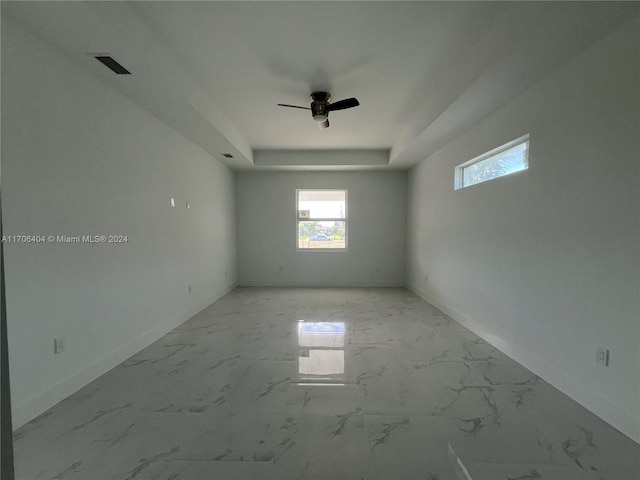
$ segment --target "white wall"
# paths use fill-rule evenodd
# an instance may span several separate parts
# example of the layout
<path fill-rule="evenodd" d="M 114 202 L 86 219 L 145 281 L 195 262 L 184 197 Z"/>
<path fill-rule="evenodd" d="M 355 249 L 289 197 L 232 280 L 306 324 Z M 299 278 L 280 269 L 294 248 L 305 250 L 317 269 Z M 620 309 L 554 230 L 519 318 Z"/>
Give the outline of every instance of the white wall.
<path fill-rule="evenodd" d="M 156 339 L 227 292 L 235 283 L 235 214 L 233 173 L 172 129 L 2 15 L 2 189 L 5 235 L 129 235 L 127 244 L 6 244 L 7 302 L 14 423 L 16 428 Z M 53 338 L 66 336 L 66 352 L 53 354 Z M 169 196 L 176 197 L 177 208 L 169 207 Z"/>
<path fill-rule="evenodd" d="M 237 174 L 236 180 L 238 231 L 238 284 L 243 285 L 297 286 L 404 286 L 406 194 L 406 172 L 359 172 L 250 172 Z M 348 190 L 348 250 L 341 252 L 296 251 L 296 189 L 331 188 Z"/>
<path fill-rule="evenodd" d="M 634 439 L 640 442 L 639 383 L 640 351 L 639 263 L 640 227 L 639 141 L 640 123 L 638 23 L 635 19 L 557 70 L 410 171 L 408 183 L 408 286 Z M 454 192 L 454 166 L 526 133 L 530 133 L 530 170 Z M 596 345 L 611 349 L 611 362 L 608 368 L 595 363 Z"/>

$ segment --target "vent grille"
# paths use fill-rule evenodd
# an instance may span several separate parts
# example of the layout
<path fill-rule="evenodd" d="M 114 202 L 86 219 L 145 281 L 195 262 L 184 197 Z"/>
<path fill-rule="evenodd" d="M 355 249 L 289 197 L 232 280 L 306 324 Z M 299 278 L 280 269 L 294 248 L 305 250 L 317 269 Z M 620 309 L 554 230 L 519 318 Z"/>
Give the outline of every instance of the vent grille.
<path fill-rule="evenodd" d="M 98 55 L 93 57 L 110 69 L 115 73 L 121 75 L 127 75 L 132 73 L 129 71 L 110 56 L 102 55 Z"/>
<path fill-rule="evenodd" d="M 234 158 L 234 156 L 232 154 L 228 153 L 222 153 L 223 156 L 227 158 Z"/>

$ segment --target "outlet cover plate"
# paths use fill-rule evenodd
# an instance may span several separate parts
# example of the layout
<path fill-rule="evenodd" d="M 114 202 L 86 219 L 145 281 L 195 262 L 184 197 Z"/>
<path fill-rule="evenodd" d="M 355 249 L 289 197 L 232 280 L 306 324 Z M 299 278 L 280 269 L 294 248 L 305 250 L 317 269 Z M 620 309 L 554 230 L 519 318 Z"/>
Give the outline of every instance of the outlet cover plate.
<path fill-rule="evenodd" d="M 609 350 L 601 347 L 597 347 L 596 354 L 596 362 L 603 365 L 608 366 L 609 364 L 609 358 L 610 354 Z"/>
<path fill-rule="evenodd" d="M 54 339 L 54 353 L 57 354 L 61 353 L 65 350 L 66 346 L 66 337 L 59 337 Z"/>

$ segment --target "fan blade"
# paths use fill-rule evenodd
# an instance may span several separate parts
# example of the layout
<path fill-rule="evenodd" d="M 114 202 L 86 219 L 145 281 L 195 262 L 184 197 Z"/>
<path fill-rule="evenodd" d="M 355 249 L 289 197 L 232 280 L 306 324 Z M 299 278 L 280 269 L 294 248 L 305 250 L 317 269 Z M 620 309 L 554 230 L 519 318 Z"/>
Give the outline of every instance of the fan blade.
<path fill-rule="evenodd" d="M 294 106 L 296 105 L 282 104 L 276 104 L 279 106 L 294 108 L 310 110 L 312 109 L 308 107 Z"/>
<path fill-rule="evenodd" d="M 344 99 L 328 105 L 327 108 L 328 111 L 333 111 L 346 109 L 355 107 L 360 105 L 359 101 L 353 97 L 352 98 Z"/>
<path fill-rule="evenodd" d="M 329 127 L 329 123 L 328 119 L 322 122 L 319 122 L 318 125 L 320 129 L 324 129 Z"/>

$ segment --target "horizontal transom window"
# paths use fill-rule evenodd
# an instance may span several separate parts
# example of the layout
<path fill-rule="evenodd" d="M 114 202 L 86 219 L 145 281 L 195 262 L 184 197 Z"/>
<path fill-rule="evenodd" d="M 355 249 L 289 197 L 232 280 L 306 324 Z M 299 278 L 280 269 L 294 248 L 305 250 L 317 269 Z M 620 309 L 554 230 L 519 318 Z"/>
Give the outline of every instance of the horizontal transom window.
<path fill-rule="evenodd" d="M 456 190 L 511 174 L 520 171 L 528 169 L 529 134 L 527 134 L 504 145 L 483 154 L 456 167 L 455 172 L 455 188 Z"/>

